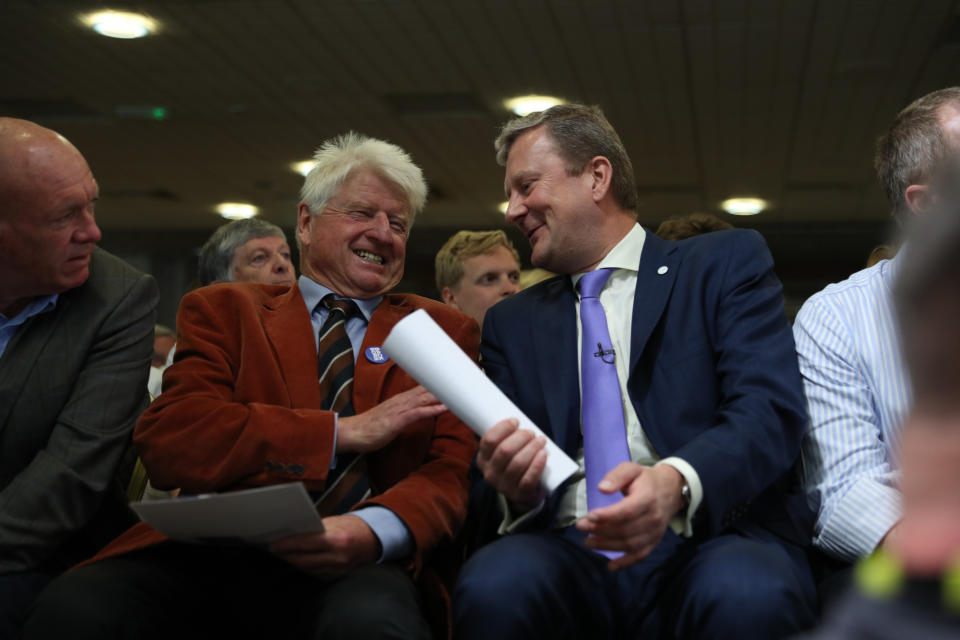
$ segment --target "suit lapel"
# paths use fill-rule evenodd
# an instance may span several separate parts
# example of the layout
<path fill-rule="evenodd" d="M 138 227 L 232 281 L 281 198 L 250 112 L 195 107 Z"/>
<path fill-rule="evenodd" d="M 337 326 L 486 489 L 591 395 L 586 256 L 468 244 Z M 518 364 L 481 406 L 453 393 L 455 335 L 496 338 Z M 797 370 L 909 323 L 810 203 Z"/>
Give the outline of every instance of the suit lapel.
<path fill-rule="evenodd" d="M 24 385 L 32 368 L 36 366 L 46 345 L 55 334 L 61 318 L 71 303 L 71 296 L 66 293 L 59 296 L 54 309 L 29 319 L 19 328 L 7 346 L 0 361 L 0 432 L 6 425 L 17 399 L 21 397 Z"/>
<path fill-rule="evenodd" d="M 680 262 L 680 255 L 675 244 L 665 241 L 647 232 L 638 269 L 633 312 L 630 361 L 630 373 L 634 370 L 653 330 L 663 313 L 675 282 Z"/>
<path fill-rule="evenodd" d="M 268 299 L 264 304 L 263 321 L 266 334 L 272 346 L 289 394 L 291 407 L 308 408 L 319 408 L 323 399 L 320 396 L 317 367 L 318 363 L 312 324 L 299 288 L 295 285 L 288 291 L 274 298 Z"/>
<path fill-rule="evenodd" d="M 545 284 L 543 297 L 535 303 L 532 337 L 543 397 L 547 399 L 546 406 L 551 426 L 550 435 L 560 448 L 568 452 L 575 451 L 579 445 L 579 376 L 577 370 L 575 300 L 569 276 L 552 280 Z M 562 345 L 574 345 L 573 350 Z"/>
<path fill-rule="evenodd" d="M 366 350 L 371 346 L 380 347 L 394 325 L 416 309 L 404 297 L 397 295 L 387 295 L 375 310 L 369 322 L 355 367 L 354 406 L 356 412 L 360 413 L 376 406 L 381 400 L 388 375 L 397 365 L 392 359 L 379 363 L 370 362 L 365 356 Z"/>

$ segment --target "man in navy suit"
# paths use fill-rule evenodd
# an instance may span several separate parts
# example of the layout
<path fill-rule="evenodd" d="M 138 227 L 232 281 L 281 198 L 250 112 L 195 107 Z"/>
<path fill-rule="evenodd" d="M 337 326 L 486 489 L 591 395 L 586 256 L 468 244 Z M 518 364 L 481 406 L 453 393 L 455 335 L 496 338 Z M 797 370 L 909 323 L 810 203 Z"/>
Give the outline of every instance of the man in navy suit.
<path fill-rule="evenodd" d="M 533 265 L 563 274 L 496 304 L 485 316 L 481 353 L 486 374 L 554 441 L 580 463 L 580 472 L 549 497 L 538 486 L 546 461 L 544 441 L 507 420 L 490 429 L 481 440 L 476 464 L 486 480 L 476 490 L 478 513 L 492 514 L 499 539 L 481 548 L 464 567 L 455 595 L 455 635 L 459 638 L 583 638 L 587 637 L 778 638 L 808 627 L 814 620 L 815 592 L 803 549 L 810 540 L 812 515 L 804 502 L 795 467 L 806 416 L 793 342 L 770 255 L 761 237 L 751 230 L 722 231 L 671 244 L 645 232 L 636 222 L 636 190 L 632 165 L 617 134 L 598 108 L 565 104 L 508 122 L 497 141 L 498 161 L 506 167 L 507 218 L 529 236 Z M 608 389 L 619 385 L 619 401 L 610 402 L 626 446 L 624 461 L 600 473 L 596 487 L 586 487 L 584 439 L 588 410 L 581 411 L 582 364 L 593 350 L 617 369 Z M 611 272 L 597 295 L 603 308 L 609 344 L 581 349 L 581 285 L 599 268 Z M 608 507 L 589 505 L 598 492 L 613 497 Z"/>

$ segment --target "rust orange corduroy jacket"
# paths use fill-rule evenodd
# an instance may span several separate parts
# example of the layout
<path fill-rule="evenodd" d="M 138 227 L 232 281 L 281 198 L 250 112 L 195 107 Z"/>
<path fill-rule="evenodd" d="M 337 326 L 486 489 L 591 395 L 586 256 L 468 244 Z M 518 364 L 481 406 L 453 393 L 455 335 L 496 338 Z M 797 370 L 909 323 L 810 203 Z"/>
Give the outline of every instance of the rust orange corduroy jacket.
<path fill-rule="evenodd" d="M 178 315 L 178 340 L 175 361 L 165 374 L 163 394 L 142 414 L 133 438 L 153 484 L 161 488 L 180 487 L 184 494 L 225 491 L 301 480 L 309 491 L 322 491 L 331 463 L 335 414 L 320 409 L 316 346 L 310 317 L 299 289 L 245 284 L 221 284 L 195 290 L 184 297 Z M 408 568 L 419 577 L 431 550 L 454 539 L 466 515 L 469 466 L 476 449 L 476 437 L 454 414 L 446 413 L 408 425 L 393 442 L 368 457 L 373 496 L 359 506 L 375 504 L 389 508 L 405 523 L 414 538 L 416 550 Z M 363 356 L 368 347 L 381 345 L 394 323 L 423 307 L 472 359 L 476 359 L 480 333 L 475 321 L 450 307 L 419 296 L 388 293 L 372 315 L 355 369 L 354 406 L 358 414 L 417 384 L 391 360 L 378 364 Z M 145 523 L 139 523 L 102 550 L 93 561 L 138 549 L 167 539 Z"/>

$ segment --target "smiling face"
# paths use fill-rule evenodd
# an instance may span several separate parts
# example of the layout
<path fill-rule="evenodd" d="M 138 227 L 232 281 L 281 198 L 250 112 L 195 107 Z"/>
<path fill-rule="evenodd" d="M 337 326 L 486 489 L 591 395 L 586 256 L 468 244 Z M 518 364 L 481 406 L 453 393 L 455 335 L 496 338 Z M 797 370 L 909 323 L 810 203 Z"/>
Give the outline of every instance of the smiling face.
<path fill-rule="evenodd" d="M 532 246 L 531 262 L 536 266 L 560 273 L 576 273 L 592 269 L 604 255 L 604 248 L 597 243 L 604 216 L 595 199 L 595 175 L 590 171 L 584 171 L 578 176 L 567 175 L 565 162 L 546 128 L 541 125 L 523 133 L 512 143 L 506 165 L 505 192 L 509 201 L 506 218 L 526 235 Z"/>
<path fill-rule="evenodd" d="M 318 215 L 312 215 L 307 204 L 301 201 L 298 213 L 298 234 L 301 244 L 301 270 L 304 275 L 329 288 L 341 296 L 362 299 L 372 298 L 386 293 L 396 286 L 403 275 L 406 243 L 410 226 L 410 207 L 402 190 L 369 170 L 359 169 L 347 179 Z"/>
<path fill-rule="evenodd" d="M 502 299 L 511 295 L 520 290 L 519 284 L 520 268 L 512 252 L 504 246 L 498 246 L 493 251 L 469 257 L 463 260 L 464 274 L 455 287 L 444 287 L 442 294 L 444 301 L 474 318 L 481 326 L 487 310 Z"/>
<path fill-rule="evenodd" d="M 64 139 L 46 132 L 51 135 L 41 134 L 24 148 L 14 166 L 4 166 L 3 202 L 0 217 L 0 312 L 17 312 L 32 297 L 63 292 L 81 285 L 88 279 L 92 250 L 101 237 L 101 233 L 94 219 L 94 204 L 98 195 L 98 187 L 86 162 L 78 151 Z"/>
<path fill-rule="evenodd" d="M 289 247 L 285 239 L 280 236 L 267 236 L 249 240 L 235 250 L 231 264 L 231 272 L 233 281 L 292 286 L 295 280 L 295 276 Z"/>

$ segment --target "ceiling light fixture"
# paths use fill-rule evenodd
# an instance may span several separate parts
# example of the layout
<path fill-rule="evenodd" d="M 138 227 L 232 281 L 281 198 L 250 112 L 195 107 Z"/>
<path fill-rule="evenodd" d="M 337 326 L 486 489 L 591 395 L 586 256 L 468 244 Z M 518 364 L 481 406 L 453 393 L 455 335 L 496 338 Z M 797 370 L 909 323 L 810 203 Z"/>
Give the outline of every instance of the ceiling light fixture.
<path fill-rule="evenodd" d="M 729 214 L 745 216 L 758 214 L 768 208 L 769 203 L 763 199 L 752 197 L 737 197 L 724 200 L 721 204 L 721 208 Z"/>
<path fill-rule="evenodd" d="M 531 113 L 545 110 L 553 106 L 564 103 L 565 101 L 557 97 L 541 95 L 525 95 L 508 99 L 504 101 L 504 106 L 519 116 L 525 116 Z"/>
<path fill-rule="evenodd" d="M 232 220 L 252 218 L 258 214 L 258 208 L 253 205 L 245 203 L 229 202 L 225 202 L 217 205 L 216 210 L 222 217 Z"/>
<path fill-rule="evenodd" d="M 156 21 L 142 14 L 114 11 L 103 11 L 84 16 L 83 21 L 95 31 L 100 34 L 108 37 L 126 39 L 132 39 L 146 36 L 156 30 Z"/>
<path fill-rule="evenodd" d="M 307 160 L 303 161 L 291 163 L 290 168 L 294 171 L 305 177 L 306 177 L 311 170 L 315 166 L 316 162 L 315 160 Z"/>

